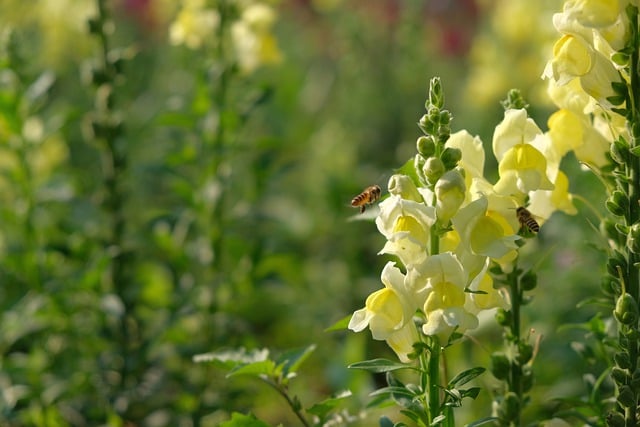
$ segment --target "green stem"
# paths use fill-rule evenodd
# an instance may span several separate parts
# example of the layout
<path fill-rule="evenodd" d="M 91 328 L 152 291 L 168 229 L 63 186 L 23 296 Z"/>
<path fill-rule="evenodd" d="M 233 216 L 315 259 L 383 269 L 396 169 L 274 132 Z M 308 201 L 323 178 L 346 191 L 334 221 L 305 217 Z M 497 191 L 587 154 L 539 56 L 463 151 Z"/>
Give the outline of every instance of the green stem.
<path fill-rule="evenodd" d="M 437 336 L 431 336 L 430 339 L 428 362 L 427 369 L 428 373 L 427 380 L 428 401 L 429 411 L 429 424 L 430 426 L 434 418 L 440 415 L 440 354 L 442 350 Z"/>

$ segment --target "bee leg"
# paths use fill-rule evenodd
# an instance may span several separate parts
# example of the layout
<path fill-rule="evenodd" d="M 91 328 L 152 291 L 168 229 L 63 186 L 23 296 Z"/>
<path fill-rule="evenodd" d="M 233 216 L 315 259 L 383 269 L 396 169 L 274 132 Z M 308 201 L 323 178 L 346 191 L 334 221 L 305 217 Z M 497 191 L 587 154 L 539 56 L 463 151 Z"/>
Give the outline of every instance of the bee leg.
<path fill-rule="evenodd" d="M 366 206 L 363 204 L 360 208 L 360 212 L 361 214 L 365 212 Z"/>

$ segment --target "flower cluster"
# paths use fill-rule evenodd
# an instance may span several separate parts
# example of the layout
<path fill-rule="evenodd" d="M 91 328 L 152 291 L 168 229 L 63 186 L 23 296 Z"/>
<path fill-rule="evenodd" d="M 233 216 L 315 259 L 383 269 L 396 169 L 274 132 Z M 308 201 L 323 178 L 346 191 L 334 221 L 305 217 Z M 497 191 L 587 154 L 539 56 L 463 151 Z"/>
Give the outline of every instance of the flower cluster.
<path fill-rule="evenodd" d="M 223 25 L 228 25 L 230 42 L 230 48 L 233 52 L 234 58 L 241 72 L 248 75 L 262 65 L 275 64 L 281 60 L 281 54 L 276 40 L 272 33 L 272 28 L 276 19 L 276 14 L 272 7 L 263 2 L 250 0 L 234 2 L 230 2 L 227 6 L 223 0 L 217 7 L 208 6 L 206 0 L 184 0 L 182 8 L 170 28 L 169 37 L 172 44 L 177 45 L 184 45 L 191 49 L 199 49 L 206 41 L 215 44 L 225 43 L 225 31 L 220 31 Z"/>
<path fill-rule="evenodd" d="M 628 38 L 628 20 L 624 10 L 629 1 L 567 1 L 562 12 L 553 16 L 554 25 L 561 36 L 554 45 L 552 58 L 547 64 L 542 77 L 550 81 L 548 92 L 559 110 L 551 116 L 548 123 L 553 145 L 560 154 L 572 150 L 580 161 L 592 168 L 600 169 L 608 164 L 607 154 L 611 143 L 620 137 L 630 140 L 624 119 L 615 107 L 624 103 L 625 97 L 616 91 L 616 87 L 624 86 L 629 77 L 624 68 L 629 59 L 628 55 L 616 52 L 623 49 Z"/>
<path fill-rule="evenodd" d="M 425 134 L 417 140 L 417 154 L 401 171 L 405 173 L 391 176 L 388 186 L 389 196 L 379 204 L 380 212 L 376 219 L 377 229 L 388 239 L 380 253 L 396 256 L 397 262 L 388 262 L 382 273 L 384 288 L 373 293 L 366 300 L 365 307 L 354 313 L 349 324 L 350 330 L 361 331 L 369 326 L 374 339 L 386 341 L 402 361 L 408 361 L 416 343 L 421 339 L 420 332 L 426 336 L 436 336 L 445 344 L 453 335 L 478 327 L 478 312 L 498 307 L 507 308 L 509 303 L 494 285 L 488 270 L 492 262 L 499 263 L 505 272 L 517 254 L 522 226 L 516 215 L 517 208 L 526 205 L 541 223 L 557 210 L 574 213 L 566 176 L 558 169 L 563 153 L 555 150 L 549 134 L 543 133 L 523 108 L 510 108 L 505 111 L 504 120 L 494 129 L 493 152 L 499 163 L 499 180 L 493 184 L 484 177 L 485 156 L 482 141 L 465 130 L 450 134 L 450 113 L 442 108 L 442 97 L 439 79 L 432 79 L 427 110 L 418 124 Z"/>

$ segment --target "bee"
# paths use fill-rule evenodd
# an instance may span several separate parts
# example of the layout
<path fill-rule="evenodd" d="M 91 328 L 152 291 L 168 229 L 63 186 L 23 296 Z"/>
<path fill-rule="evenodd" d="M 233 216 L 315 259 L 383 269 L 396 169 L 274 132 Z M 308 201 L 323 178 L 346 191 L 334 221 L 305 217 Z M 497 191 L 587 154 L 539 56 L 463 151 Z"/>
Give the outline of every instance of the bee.
<path fill-rule="evenodd" d="M 377 185 L 373 185 L 368 187 L 362 192 L 353 198 L 351 202 L 351 207 L 360 207 L 360 213 L 364 213 L 367 205 L 375 203 L 380 198 L 381 194 L 381 188 Z"/>
<path fill-rule="evenodd" d="M 518 207 L 516 211 L 518 221 L 522 227 L 534 233 L 538 233 L 539 231 L 540 227 L 536 220 L 534 219 L 532 214 L 524 207 Z"/>

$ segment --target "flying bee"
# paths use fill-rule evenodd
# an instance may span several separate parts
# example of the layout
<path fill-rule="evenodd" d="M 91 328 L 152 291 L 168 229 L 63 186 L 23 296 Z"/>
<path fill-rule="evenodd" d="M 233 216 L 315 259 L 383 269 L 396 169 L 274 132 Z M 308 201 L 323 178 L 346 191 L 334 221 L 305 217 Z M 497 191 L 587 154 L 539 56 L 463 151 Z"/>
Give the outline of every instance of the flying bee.
<path fill-rule="evenodd" d="M 380 199 L 381 193 L 381 188 L 377 185 L 373 185 L 368 187 L 362 192 L 353 198 L 351 202 L 351 207 L 360 207 L 360 213 L 364 213 L 367 205 L 373 204 Z"/>
<path fill-rule="evenodd" d="M 518 207 L 516 211 L 518 221 L 522 227 L 534 233 L 538 233 L 540 228 L 538 222 L 534 219 L 532 214 L 524 207 Z"/>

